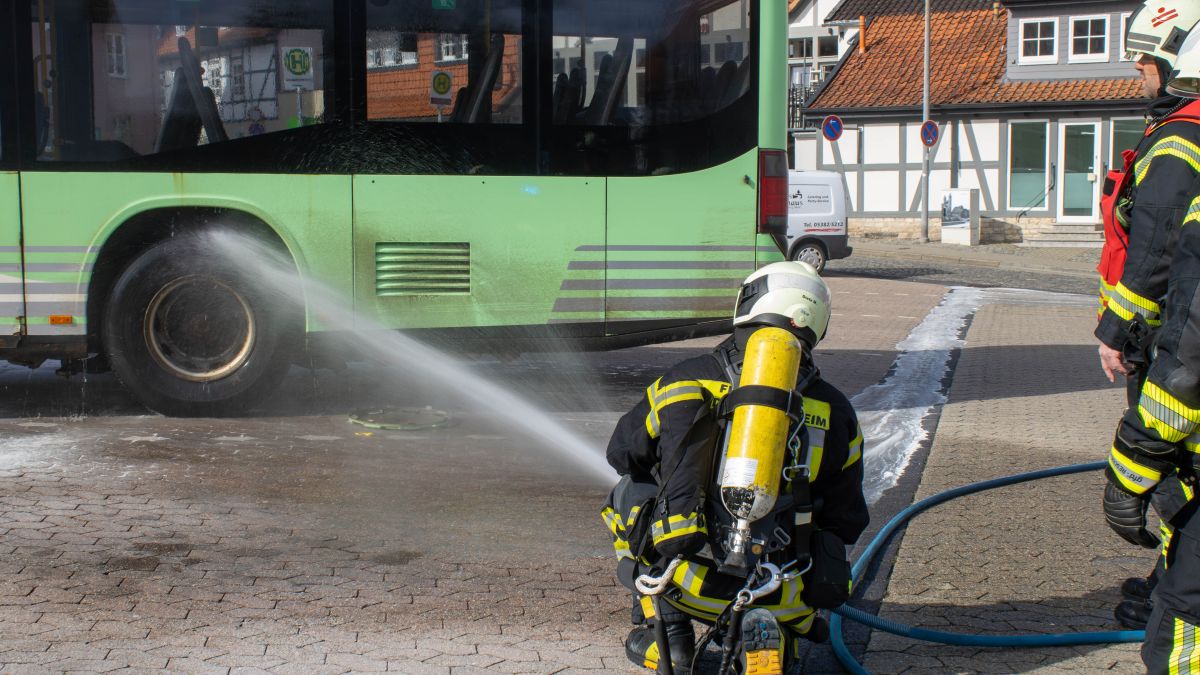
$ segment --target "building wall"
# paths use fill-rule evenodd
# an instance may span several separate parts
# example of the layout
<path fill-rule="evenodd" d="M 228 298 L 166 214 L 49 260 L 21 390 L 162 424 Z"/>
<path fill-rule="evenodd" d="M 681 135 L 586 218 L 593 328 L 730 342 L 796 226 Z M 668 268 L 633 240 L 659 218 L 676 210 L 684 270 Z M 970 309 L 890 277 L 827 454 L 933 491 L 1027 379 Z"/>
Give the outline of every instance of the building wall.
<path fill-rule="evenodd" d="M 1011 80 L 1048 80 L 1130 77 L 1133 73 L 1133 63 L 1123 59 L 1123 44 L 1124 24 L 1122 17 L 1130 14 L 1139 6 L 1137 2 L 1123 0 L 1119 2 L 1078 3 L 1042 7 L 1022 7 L 1013 9 L 1008 24 L 1008 59 L 1006 77 Z M 1070 57 L 1071 17 L 1089 17 L 1103 16 L 1108 18 L 1108 41 L 1107 60 L 1102 62 L 1080 62 Z M 1022 20 L 1048 18 L 1057 20 L 1055 62 L 1042 64 L 1021 64 L 1021 26 Z"/>
<path fill-rule="evenodd" d="M 942 136 L 932 150 L 930 176 L 930 219 L 935 222 L 940 216 L 942 191 L 948 188 L 979 189 L 985 241 L 1020 241 L 1023 232 L 1046 227 L 1049 223 L 1099 224 L 1098 209 L 1091 215 L 1062 219 L 1063 164 L 1061 124 L 1099 122 L 1097 152 L 1100 161 L 1093 172 L 1096 193 L 1112 160 L 1113 118 L 1130 119 L 1135 115 L 1131 112 L 1101 117 L 1011 115 L 1007 117 L 965 116 L 939 120 Z M 914 237 L 920 223 L 923 146 L 919 140 L 917 120 L 859 122 L 847 117 L 843 136 L 833 143 L 814 133 L 796 133 L 796 169 L 834 170 L 844 176 L 852 227 L 856 234 L 878 233 Z M 1046 121 L 1045 197 L 1042 206 L 1011 206 L 1010 124 L 1023 121 Z M 1077 174 L 1071 177 L 1076 188 L 1088 178 Z"/>

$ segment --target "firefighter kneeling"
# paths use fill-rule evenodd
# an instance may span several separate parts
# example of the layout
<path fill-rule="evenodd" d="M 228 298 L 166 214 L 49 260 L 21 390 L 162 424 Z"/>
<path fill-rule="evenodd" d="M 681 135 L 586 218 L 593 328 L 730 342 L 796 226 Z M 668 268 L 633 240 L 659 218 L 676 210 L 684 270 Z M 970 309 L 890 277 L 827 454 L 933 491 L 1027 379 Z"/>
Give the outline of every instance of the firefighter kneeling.
<path fill-rule="evenodd" d="M 719 627 L 728 656 L 735 651 L 744 675 L 784 672 L 800 638 L 823 642 L 829 631 L 815 610 L 839 606 L 849 597 L 850 573 L 845 547 L 857 540 L 869 521 L 862 489 L 862 435 L 852 406 L 841 392 L 820 378 L 811 351 L 825 334 L 830 315 L 830 290 L 810 265 L 785 261 L 765 266 L 745 280 L 736 302 L 733 335 L 708 354 L 680 362 L 650 386 L 638 404 L 618 422 L 607 451 L 608 461 L 622 476 L 602 514 L 615 538 L 619 580 L 634 593 L 633 628 L 626 642 L 626 653 L 635 664 L 657 669 L 660 660 L 659 639 L 667 641 L 674 673 L 689 673 L 696 650 L 692 619 Z M 660 575 L 677 559 L 665 592 L 654 601 L 636 591 L 639 575 Z"/>

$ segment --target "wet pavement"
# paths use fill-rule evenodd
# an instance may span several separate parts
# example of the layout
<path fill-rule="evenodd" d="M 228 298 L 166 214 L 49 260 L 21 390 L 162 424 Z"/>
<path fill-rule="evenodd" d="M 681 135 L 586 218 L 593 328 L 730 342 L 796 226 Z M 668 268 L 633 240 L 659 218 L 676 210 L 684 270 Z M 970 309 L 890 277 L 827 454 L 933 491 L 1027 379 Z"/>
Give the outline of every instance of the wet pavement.
<path fill-rule="evenodd" d="M 633 672 L 620 643 L 629 627 L 627 594 L 612 579 L 611 548 L 597 512 L 608 489 L 555 449 L 528 439 L 501 416 L 480 414 L 439 387 L 369 363 L 336 370 L 294 368 L 278 395 L 253 415 L 233 420 L 171 419 L 146 413 L 109 374 L 61 379 L 50 369 L 0 368 L 0 672 L 171 670 L 190 672 Z M 1088 308 L 1077 299 L 1007 311 L 1004 304 L 986 304 L 974 317 L 948 388 L 949 404 L 929 421 L 932 438 L 899 486 L 879 500 L 877 524 L 911 495 L 1025 468 L 1098 458 L 1120 407 L 1120 390 L 1100 379 L 1087 332 Z M 888 588 L 889 561 L 872 591 L 883 607 L 916 621 L 957 622 L 1009 602 L 1029 624 L 1101 625 L 1121 577 L 1148 567 L 1145 555 L 1125 548 L 1104 527 L 1095 504 L 1099 483 L 1090 476 L 1053 491 L 1054 502 L 1035 490 L 1019 491 L 1018 498 L 943 514 L 904 539 Z M 716 338 L 596 354 L 526 355 L 512 361 L 480 360 L 472 368 L 538 404 L 553 419 L 600 452 L 616 419 L 667 365 L 710 349 Z M 834 272 L 834 327 L 817 353 L 823 374 L 851 396 L 887 379 L 900 343 L 944 297 L 946 286 Z M 1109 665 L 1128 672 L 1137 661 L 1128 647 L 1090 648 L 1034 657 L 956 651 L 943 658 L 875 635 L 868 646 L 868 665 L 889 673 L 897 663 L 923 670 L 989 671 Z M 440 428 L 385 430 L 351 424 L 355 411 L 428 408 L 448 413 L 453 423 Z M 924 257 L 948 280 L 962 284 L 992 268 Z M 808 672 L 833 671 L 828 652 L 814 649 Z M 1060 574 L 1070 566 L 1094 566 L 1066 581 Z M 982 559 L 998 561 L 993 576 L 979 574 Z M 1054 564 L 1020 564 L 1038 552 Z M 1004 537 L 1031 532 L 1039 535 L 1016 543 Z M 959 577 L 960 593 L 941 588 Z M 971 528 L 987 524 L 988 538 Z M 1058 536 L 1069 521 L 1071 537 Z"/>

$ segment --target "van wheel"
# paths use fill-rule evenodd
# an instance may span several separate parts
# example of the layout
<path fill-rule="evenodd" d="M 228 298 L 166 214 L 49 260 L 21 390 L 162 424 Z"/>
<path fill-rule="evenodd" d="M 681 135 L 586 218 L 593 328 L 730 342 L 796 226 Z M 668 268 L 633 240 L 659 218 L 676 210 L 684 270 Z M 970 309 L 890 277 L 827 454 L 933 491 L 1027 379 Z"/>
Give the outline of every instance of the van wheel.
<path fill-rule="evenodd" d="M 822 273 L 825 267 L 828 257 L 824 245 L 817 241 L 805 241 L 798 244 L 792 251 L 791 260 L 798 262 L 805 262 L 812 266 L 818 273 Z"/>
<path fill-rule="evenodd" d="M 279 298 L 270 297 L 231 262 L 200 246 L 192 237 L 179 237 L 156 245 L 138 256 L 121 275 L 113 288 L 103 318 L 103 334 L 106 352 L 118 379 L 149 408 L 166 415 L 190 417 L 219 416 L 243 413 L 277 385 L 290 366 L 290 346 L 302 327 L 300 307 Z"/>

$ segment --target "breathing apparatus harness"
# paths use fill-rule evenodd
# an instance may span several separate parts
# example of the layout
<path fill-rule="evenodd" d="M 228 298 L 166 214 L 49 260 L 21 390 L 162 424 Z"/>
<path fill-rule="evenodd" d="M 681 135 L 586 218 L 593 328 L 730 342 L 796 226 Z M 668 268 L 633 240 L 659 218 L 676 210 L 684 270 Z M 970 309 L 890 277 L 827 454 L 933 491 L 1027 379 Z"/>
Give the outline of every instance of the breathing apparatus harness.
<path fill-rule="evenodd" d="M 1152 120 L 1147 120 L 1146 131 L 1135 149 L 1121 151 L 1122 167 L 1109 169 L 1100 196 L 1100 219 L 1104 224 L 1104 246 L 1100 253 L 1100 262 L 1096 268 L 1106 288 L 1115 288 L 1121 281 L 1129 250 L 1129 209 L 1133 207 L 1132 191 L 1134 184 L 1135 164 L 1147 139 L 1165 125 L 1177 120 L 1200 125 L 1200 100 L 1189 101 L 1185 100 L 1179 102 Z M 1147 348 L 1151 328 L 1138 315 L 1129 324 L 1129 343 L 1138 354 Z M 1108 297 L 1104 297 L 1101 312 L 1108 303 Z"/>

